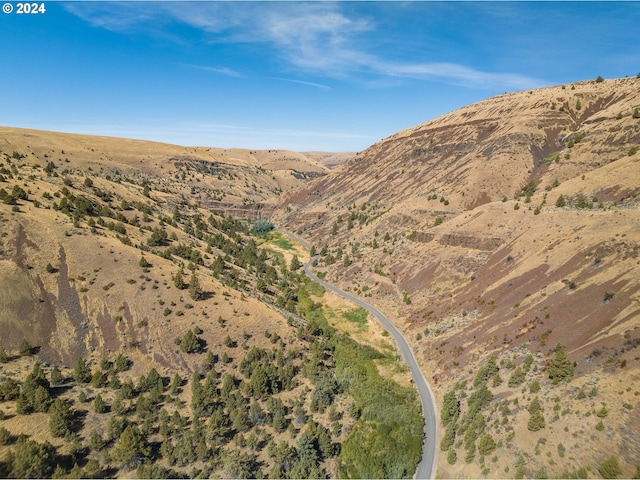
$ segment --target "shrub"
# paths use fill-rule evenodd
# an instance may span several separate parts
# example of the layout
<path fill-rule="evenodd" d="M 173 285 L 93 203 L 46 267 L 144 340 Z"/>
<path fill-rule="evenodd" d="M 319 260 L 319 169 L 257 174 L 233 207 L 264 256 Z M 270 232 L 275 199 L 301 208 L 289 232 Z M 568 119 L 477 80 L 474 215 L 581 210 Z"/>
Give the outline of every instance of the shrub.
<path fill-rule="evenodd" d="M 604 78 L 602 76 L 598 76 L 595 81 L 597 82 L 595 83 L 600 83 L 604 82 Z"/>
<path fill-rule="evenodd" d="M 182 338 L 179 343 L 181 351 L 185 353 L 195 353 L 199 352 L 201 348 L 201 344 L 200 340 L 190 329 Z"/>
<path fill-rule="evenodd" d="M 26 339 L 23 339 L 19 347 L 19 352 L 20 356 L 30 356 L 33 352 L 33 348 L 30 344 Z"/>
<path fill-rule="evenodd" d="M 491 435 L 487 433 L 481 437 L 478 443 L 478 450 L 481 455 L 487 455 L 494 451 L 496 447 L 496 444 L 494 440 Z"/>
<path fill-rule="evenodd" d="M 573 204 L 576 208 L 585 209 L 589 209 L 593 208 L 593 202 L 591 202 L 587 196 L 582 193 L 578 193 L 576 197 L 573 203 Z"/>
<path fill-rule="evenodd" d="M 602 461 L 598 467 L 598 471 L 603 478 L 608 479 L 612 479 L 617 477 L 622 472 L 617 458 L 615 455 L 611 455 L 611 456 Z"/>
<path fill-rule="evenodd" d="M 510 377 L 508 381 L 508 386 L 512 388 L 522 384 L 524 382 L 526 373 L 522 369 L 522 368 L 518 366 L 514 371 Z"/>
<path fill-rule="evenodd" d="M 143 255 L 140 259 L 139 264 L 139 266 L 143 268 L 147 268 L 151 266 L 151 263 L 147 261 L 147 260 Z"/>
<path fill-rule="evenodd" d="M 566 206 L 566 201 L 563 195 L 561 194 L 557 199 L 555 205 L 560 208 Z"/>
<path fill-rule="evenodd" d="M 0 445 L 4 445 L 8 444 L 11 438 L 11 432 L 4 427 L 0 427 Z"/>
<path fill-rule="evenodd" d="M 273 224 L 266 220 L 262 219 L 258 219 L 254 224 L 251 230 L 252 233 L 262 236 L 265 235 L 275 228 Z"/>
<path fill-rule="evenodd" d="M 538 411 L 530 416 L 527 426 L 528 430 L 533 431 L 538 431 L 541 429 L 545 428 L 546 424 L 542 411 Z"/>
<path fill-rule="evenodd" d="M 450 465 L 454 465 L 455 464 L 457 460 L 457 456 L 456 451 L 452 448 L 448 450 L 447 457 L 447 461 Z"/>

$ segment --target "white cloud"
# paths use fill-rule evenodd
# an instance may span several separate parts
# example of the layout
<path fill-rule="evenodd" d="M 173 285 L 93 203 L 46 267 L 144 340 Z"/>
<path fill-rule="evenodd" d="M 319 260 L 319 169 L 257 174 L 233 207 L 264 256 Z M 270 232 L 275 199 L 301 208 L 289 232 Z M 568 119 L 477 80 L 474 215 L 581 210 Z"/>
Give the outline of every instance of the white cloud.
<path fill-rule="evenodd" d="M 332 88 L 326 85 L 320 84 L 313 82 L 304 81 L 292 79 L 280 78 L 275 78 L 275 80 L 283 81 L 287 82 L 300 84 L 309 86 L 323 90 L 332 90 Z"/>
<path fill-rule="evenodd" d="M 238 79 L 245 78 L 247 77 L 243 74 L 233 69 L 225 67 L 215 67 L 198 65 L 186 64 L 182 64 L 182 65 L 194 68 L 200 70 L 207 71 Z"/>
<path fill-rule="evenodd" d="M 504 87 L 518 89 L 525 89 L 549 85 L 546 81 L 518 74 L 494 72 L 485 72 L 454 63 L 427 63 L 405 64 L 390 64 L 380 63 L 372 67 L 387 75 L 420 79 L 439 80 L 464 86 L 480 88 L 489 88 Z"/>
<path fill-rule="evenodd" d="M 94 3 L 68 3 L 68 10 L 95 26 L 121 32 L 144 32 L 156 34 L 159 28 L 175 22 L 187 25 L 203 32 L 204 40 L 213 43 L 263 43 L 266 48 L 272 48 L 283 69 L 300 75 L 311 74 L 334 78 L 348 78 L 365 82 L 370 85 L 386 85 L 384 78 L 421 79 L 475 88 L 525 89 L 548 85 L 545 81 L 515 73 L 482 71 L 458 63 L 436 62 L 398 62 L 371 51 L 370 41 L 376 34 L 376 26 L 373 20 L 344 13 L 339 3 L 319 2 L 180 2 L 152 3 L 144 2 Z M 237 78 L 244 78 L 241 73 L 225 67 L 194 67 Z M 321 84 L 297 79 L 298 83 L 324 88 Z"/>

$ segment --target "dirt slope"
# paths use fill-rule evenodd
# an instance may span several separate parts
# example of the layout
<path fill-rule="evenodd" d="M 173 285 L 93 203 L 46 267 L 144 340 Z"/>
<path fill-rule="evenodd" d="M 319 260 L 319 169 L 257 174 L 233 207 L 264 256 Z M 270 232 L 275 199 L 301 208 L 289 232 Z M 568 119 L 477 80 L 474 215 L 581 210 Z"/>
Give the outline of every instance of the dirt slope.
<path fill-rule="evenodd" d="M 462 441 L 454 446 L 458 459 L 452 466 L 442 451 L 438 472 L 444 476 L 511 476 L 519 454 L 526 460 L 525 474 L 534 475 L 544 467 L 547 475 L 567 475 L 589 465 L 591 476 L 598 476 L 597 466 L 615 452 L 626 476 L 634 475 L 640 460 L 640 440 L 633 433 L 640 392 L 640 183 L 640 78 L 601 81 L 590 81 L 498 96 L 463 108 L 385 139 L 349 160 L 343 167 L 284 196 L 276 220 L 297 231 L 320 248 L 325 246 L 327 279 L 364 296 L 381 308 L 411 339 L 440 398 L 456 384 L 471 379 L 492 354 L 498 359 L 505 382 L 527 354 L 532 353 L 537 370 L 528 372 L 527 383 L 517 388 L 502 386 L 494 388 L 494 411 L 505 402 L 512 406 L 512 415 L 503 423 L 496 413 L 485 412 L 488 433 L 501 445 L 489 457 L 476 455 L 465 462 Z M 575 363 L 575 375 L 568 384 L 553 385 L 545 371 L 558 343 L 565 347 L 570 361 Z M 541 384 L 547 427 L 539 432 L 528 431 L 526 409 L 533 396 L 525 387 L 537 379 Z M 615 413 L 596 430 L 595 407 L 602 403 Z M 579 389 L 587 384 L 599 387 L 596 401 L 577 398 Z M 565 414 L 555 413 L 554 398 L 566 398 Z"/>
<path fill-rule="evenodd" d="M 50 162 L 63 169 L 87 171 L 116 178 L 125 177 L 140 184 L 149 183 L 152 188 L 186 196 L 204 206 L 237 216 L 258 215 L 262 203 L 328 172 L 326 167 L 300 153 L 280 150 L 258 151 L 201 147 L 185 147 L 154 142 L 108 137 L 81 135 L 4 127 L 0 127 L 0 150 L 11 155 L 14 151 L 24 155 L 24 160 L 44 165 Z M 245 207 L 249 204 L 253 205 L 249 210 Z"/>

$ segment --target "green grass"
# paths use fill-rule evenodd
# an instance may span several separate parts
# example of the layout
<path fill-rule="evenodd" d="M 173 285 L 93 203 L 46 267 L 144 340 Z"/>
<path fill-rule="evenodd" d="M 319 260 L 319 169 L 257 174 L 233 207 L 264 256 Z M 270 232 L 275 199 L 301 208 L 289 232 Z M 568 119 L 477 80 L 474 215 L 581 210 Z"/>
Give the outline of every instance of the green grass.
<path fill-rule="evenodd" d="M 351 322 L 363 325 L 367 323 L 368 314 L 367 310 L 361 307 L 359 307 L 344 313 L 341 315 L 347 320 Z"/>
<path fill-rule="evenodd" d="M 558 151 L 550 154 L 543 159 L 543 162 L 547 164 L 548 165 L 554 162 L 558 163 L 559 157 L 561 152 Z"/>
<path fill-rule="evenodd" d="M 268 234 L 266 238 L 268 243 L 274 244 L 281 248 L 285 250 L 293 250 L 294 246 L 289 239 L 285 237 L 282 233 L 273 231 Z"/>

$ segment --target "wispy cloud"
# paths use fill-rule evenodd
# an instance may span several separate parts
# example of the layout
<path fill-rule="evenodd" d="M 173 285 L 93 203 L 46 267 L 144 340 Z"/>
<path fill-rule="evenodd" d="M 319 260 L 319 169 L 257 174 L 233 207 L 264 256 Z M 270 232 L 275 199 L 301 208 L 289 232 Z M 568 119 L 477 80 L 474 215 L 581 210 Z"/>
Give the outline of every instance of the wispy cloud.
<path fill-rule="evenodd" d="M 281 70 L 302 76 L 306 74 L 321 75 L 326 77 L 359 80 L 365 77 L 367 82 L 385 85 L 384 78 L 421 79 L 476 88 L 523 89 L 547 85 L 547 81 L 512 72 L 490 72 L 453 62 L 398 61 L 385 56 L 371 46 L 379 27 L 374 20 L 361 13 L 346 13 L 341 4 L 330 2 L 258 2 L 249 4 L 242 2 L 181 2 L 151 3 L 147 2 L 97 3 L 68 3 L 68 10 L 95 26 L 119 32 L 143 32 L 152 33 L 172 23 L 187 25 L 202 32 L 204 40 L 211 43 L 262 43 L 281 63 Z M 223 67 L 194 67 L 237 78 L 244 78 L 239 72 Z M 329 88 L 315 82 L 282 79 L 320 88 Z"/>
<path fill-rule="evenodd" d="M 533 78 L 528 76 L 510 73 L 492 72 L 485 72 L 461 65 L 452 63 L 408 63 L 404 64 L 378 63 L 371 66 L 380 73 L 393 76 L 433 80 L 439 80 L 463 86 L 482 88 L 504 87 L 522 89 L 545 86 L 549 84 L 545 80 Z"/>
<path fill-rule="evenodd" d="M 304 81 L 292 79 L 280 78 L 275 78 L 275 80 L 276 80 L 293 83 L 309 86 L 323 90 L 332 90 L 332 88 L 326 85 L 321 84 L 313 82 Z"/>
<path fill-rule="evenodd" d="M 239 79 L 246 78 L 246 75 L 235 70 L 227 67 L 215 67 L 198 65 L 186 64 L 182 64 L 182 65 L 200 70 L 211 72 L 230 77 Z"/>

